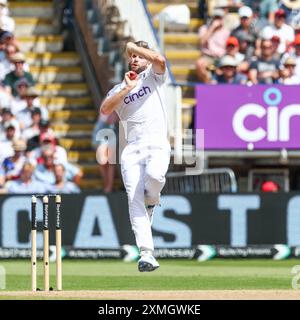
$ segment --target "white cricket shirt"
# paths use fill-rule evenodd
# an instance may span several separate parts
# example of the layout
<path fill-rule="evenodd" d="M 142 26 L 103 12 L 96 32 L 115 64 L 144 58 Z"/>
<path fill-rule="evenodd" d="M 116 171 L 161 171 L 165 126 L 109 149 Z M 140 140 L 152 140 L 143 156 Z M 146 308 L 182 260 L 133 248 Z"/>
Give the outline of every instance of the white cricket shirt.
<path fill-rule="evenodd" d="M 164 75 L 155 74 L 151 64 L 149 67 L 138 75 L 139 77 L 136 87 L 132 89 L 124 99 L 122 104 L 116 110 L 117 113 L 124 126 L 127 143 L 139 142 L 148 143 L 155 145 L 160 145 L 167 142 L 167 118 L 163 85 L 167 75 Z M 111 96 L 119 92 L 126 86 L 125 81 L 124 81 L 110 90 L 106 97 Z"/>

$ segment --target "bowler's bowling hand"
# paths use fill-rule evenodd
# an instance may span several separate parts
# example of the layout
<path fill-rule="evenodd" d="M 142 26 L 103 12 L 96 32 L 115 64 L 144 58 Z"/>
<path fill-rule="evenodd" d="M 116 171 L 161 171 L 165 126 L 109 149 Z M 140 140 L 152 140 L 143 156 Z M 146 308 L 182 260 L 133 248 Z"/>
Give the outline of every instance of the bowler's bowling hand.
<path fill-rule="evenodd" d="M 127 86 L 130 90 L 134 88 L 137 84 L 138 80 L 138 76 L 133 75 L 133 71 L 128 71 L 130 72 L 125 73 L 125 75 L 124 79 Z"/>

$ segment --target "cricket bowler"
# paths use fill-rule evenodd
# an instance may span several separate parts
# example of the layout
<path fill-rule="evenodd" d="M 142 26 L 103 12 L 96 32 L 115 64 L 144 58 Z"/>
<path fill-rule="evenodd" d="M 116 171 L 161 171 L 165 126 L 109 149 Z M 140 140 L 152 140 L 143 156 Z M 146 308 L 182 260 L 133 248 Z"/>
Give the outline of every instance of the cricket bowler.
<path fill-rule="evenodd" d="M 166 60 L 161 54 L 151 50 L 145 41 L 127 42 L 126 51 L 128 59 L 129 71 L 125 73 L 124 80 L 109 91 L 100 108 L 100 112 L 106 115 L 116 111 L 121 121 L 124 125 L 126 144 L 121 156 L 121 168 L 122 176 L 128 197 L 129 212 L 131 224 L 140 253 L 140 258 L 138 262 L 138 271 L 143 272 L 150 272 L 158 268 L 159 264 L 153 255 L 154 246 L 151 228 L 154 208 L 160 204 L 160 193 L 165 183 L 165 175 L 168 169 L 170 158 L 170 145 L 168 140 L 167 117 L 163 85 L 166 79 Z"/>

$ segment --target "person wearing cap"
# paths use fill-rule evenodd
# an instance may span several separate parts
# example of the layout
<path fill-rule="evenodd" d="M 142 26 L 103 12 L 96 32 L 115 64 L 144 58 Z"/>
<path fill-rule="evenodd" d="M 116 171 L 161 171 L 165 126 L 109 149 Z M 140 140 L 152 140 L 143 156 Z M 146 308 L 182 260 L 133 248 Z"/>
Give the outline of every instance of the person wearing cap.
<path fill-rule="evenodd" d="M 0 80 L 2 81 L 4 80 L 6 75 L 11 72 L 14 71 L 15 67 L 14 62 L 11 60 L 18 51 L 18 49 L 15 45 L 11 44 L 7 44 L 5 48 L 5 57 L 2 62 L 0 66 L 1 67 L 0 72 Z M 23 70 L 27 72 L 29 71 L 29 67 L 28 63 L 25 62 L 23 66 Z"/>
<path fill-rule="evenodd" d="M 46 107 L 40 105 L 40 102 L 38 98 L 38 94 L 34 87 L 29 87 L 26 91 L 22 100 L 24 102 L 23 109 L 22 109 L 17 113 L 16 117 L 20 123 L 22 130 L 24 130 L 29 127 L 32 123 L 32 117 L 31 119 L 32 110 L 35 108 L 39 108 L 41 111 L 41 115 L 42 119 L 47 120 L 48 120 L 49 116 L 48 111 Z M 19 104 L 20 108 L 21 104 Z"/>
<path fill-rule="evenodd" d="M 17 93 L 15 86 L 15 83 L 19 80 L 23 78 L 25 78 L 32 87 L 35 83 L 31 74 L 31 73 L 28 72 L 24 70 L 25 56 L 22 52 L 18 52 L 12 56 L 11 60 L 14 64 L 15 69 L 6 75 L 6 76 L 3 82 L 7 89 L 9 93 L 16 97 Z"/>
<path fill-rule="evenodd" d="M 30 157 L 36 160 L 40 158 L 44 149 L 52 149 L 54 153 L 54 157 L 56 161 L 59 161 L 63 163 L 67 162 L 67 153 L 65 149 L 57 144 L 57 141 L 55 136 L 53 132 L 51 131 L 48 131 L 41 133 L 39 137 L 39 147 L 35 148 L 30 154 Z"/>
<path fill-rule="evenodd" d="M 242 6 L 238 11 L 239 16 L 240 20 L 240 24 L 231 32 L 231 36 L 236 37 L 240 43 L 242 39 L 247 39 L 247 47 L 249 47 L 248 51 L 254 53 L 254 50 L 256 46 L 256 42 L 258 35 L 256 30 L 254 26 L 253 13 L 252 9 L 251 8 L 247 6 Z"/>
<path fill-rule="evenodd" d="M 281 64 L 283 64 L 285 60 L 289 57 L 293 58 L 294 59 L 296 64 L 295 69 L 295 75 L 300 78 L 300 34 L 299 34 L 295 36 L 295 38 L 292 49 L 291 51 L 283 55 L 282 59 L 281 60 Z"/>
<path fill-rule="evenodd" d="M 280 61 L 274 58 L 273 51 L 273 46 L 271 40 L 261 40 L 261 55 L 258 57 L 253 57 L 253 58 L 250 64 L 249 73 L 249 77 L 250 81 L 254 84 L 273 84 L 278 82 L 279 74 L 278 72 L 280 64 Z"/>
<path fill-rule="evenodd" d="M 274 59 L 279 60 L 281 60 L 282 54 L 279 53 L 278 49 L 281 41 L 279 37 L 277 35 L 273 35 L 271 39 L 273 55 Z"/>
<path fill-rule="evenodd" d="M 39 181 L 49 184 L 54 185 L 56 180 L 54 172 L 55 164 L 59 163 L 64 165 L 65 171 L 65 176 L 67 180 L 76 182 L 77 181 L 79 182 L 82 176 L 81 170 L 76 166 L 61 158 L 58 158 L 56 152 L 58 150 L 54 150 L 50 144 L 46 144 L 41 147 L 41 153 L 40 157 L 36 159 L 38 164 L 34 173 L 34 177 Z"/>
<path fill-rule="evenodd" d="M 55 136 L 54 131 L 50 128 L 50 124 L 49 120 L 47 120 L 41 119 L 38 125 L 38 129 L 39 133 L 33 136 L 27 140 L 27 151 L 31 154 L 33 150 L 40 147 L 40 136 L 41 136 L 46 133 L 51 135 L 54 136 Z"/>
<path fill-rule="evenodd" d="M 278 51 L 281 55 L 282 54 L 287 51 L 288 46 L 294 41 L 294 32 L 293 28 L 289 25 L 285 23 L 286 19 L 286 14 L 284 10 L 282 9 L 278 9 L 275 13 L 275 17 L 274 24 L 272 25 L 266 26 L 266 27 L 262 29 L 260 37 L 266 39 L 270 39 L 274 36 L 278 36 L 280 39 L 280 43 L 278 47 Z"/>
<path fill-rule="evenodd" d="M 224 10 L 220 9 L 216 9 L 213 13 L 211 20 L 207 24 L 200 27 L 199 30 L 199 36 L 200 44 L 201 56 L 196 63 L 196 70 L 197 76 L 200 81 L 204 83 L 209 83 L 211 79 L 211 75 L 208 70 L 210 66 L 214 66 L 217 62 L 217 60 L 225 54 L 226 50 L 226 40 L 229 36 L 230 32 L 227 28 L 224 27 Z"/>
<path fill-rule="evenodd" d="M 241 53 L 239 51 L 240 48 L 238 39 L 236 37 L 230 36 L 226 41 L 226 49 L 225 56 L 227 55 L 232 56 L 237 62 L 239 66 L 245 59 L 245 56 Z"/>
<path fill-rule="evenodd" d="M 279 1 L 279 8 L 284 10 L 286 14 L 286 22 L 294 28 L 295 28 L 295 26 L 299 25 L 300 19 L 300 0 L 283 0 Z"/>
<path fill-rule="evenodd" d="M 247 77 L 243 74 L 237 72 L 237 69 L 238 63 L 235 58 L 229 55 L 224 55 L 220 60 L 219 65 L 219 69 L 220 71 L 215 74 L 212 81 L 212 84 L 246 84 L 247 80 Z"/>
<path fill-rule="evenodd" d="M 12 148 L 14 153 L 11 157 L 7 157 L 2 163 L 0 167 L 0 185 L 2 188 L 6 181 L 19 179 L 20 178 L 20 174 L 23 166 L 27 160 L 25 153 L 26 149 L 26 141 L 21 139 L 17 139 L 19 140 L 14 140 L 12 144 Z"/>
<path fill-rule="evenodd" d="M 54 135 L 51 131 L 41 133 L 40 138 L 40 146 L 32 151 L 29 155 L 30 159 L 36 160 L 39 164 L 43 162 L 43 157 L 44 153 L 50 150 L 53 154 L 53 158 L 55 163 L 63 163 L 65 167 L 66 171 L 66 175 L 67 179 L 76 183 L 79 184 L 83 174 L 81 170 L 76 166 L 68 162 L 66 150 L 62 147 L 57 144 L 57 141 Z"/>
<path fill-rule="evenodd" d="M 295 74 L 295 71 L 296 63 L 295 59 L 291 57 L 287 57 L 283 62 L 283 64 L 280 69 L 280 74 L 279 83 L 287 85 L 298 85 L 300 84 L 300 80 L 299 76 Z"/>

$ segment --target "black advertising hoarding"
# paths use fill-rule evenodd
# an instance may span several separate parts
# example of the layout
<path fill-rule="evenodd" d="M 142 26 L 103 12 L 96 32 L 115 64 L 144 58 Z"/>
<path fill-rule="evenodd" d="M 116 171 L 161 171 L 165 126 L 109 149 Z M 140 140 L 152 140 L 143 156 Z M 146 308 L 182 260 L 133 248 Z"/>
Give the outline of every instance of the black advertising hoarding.
<path fill-rule="evenodd" d="M 153 226 L 154 243 L 157 248 L 189 248 L 196 245 L 226 245 L 232 247 L 240 247 L 252 245 L 262 245 L 285 244 L 289 246 L 300 246 L 300 195 L 295 193 L 280 193 L 278 194 L 225 194 L 177 195 L 164 195 L 161 199 L 161 206 L 156 208 Z M 134 239 L 129 220 L 126 193 L 118 193 L 107 195 L 88 193 L 77 195 L 62 195 L 62 214 L 63 246 L 86 249 L 91 248 L 116 249 L 126 244 L 134 245 Z M 30 248 L 30 217 L 31 197 L 27 195 L 14 195 L 0 197 L 0 247 L 15 248 Z M 50 202 L 49 208 L 50 222 L 50 243 L 54 245 L 55 203 Z M 41 247 L 42 239 L 42 203 L 38 200 L 37 209 L 38 225 L 39 229 L 37 242 Z"/>

